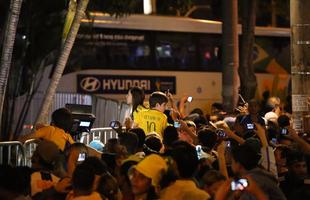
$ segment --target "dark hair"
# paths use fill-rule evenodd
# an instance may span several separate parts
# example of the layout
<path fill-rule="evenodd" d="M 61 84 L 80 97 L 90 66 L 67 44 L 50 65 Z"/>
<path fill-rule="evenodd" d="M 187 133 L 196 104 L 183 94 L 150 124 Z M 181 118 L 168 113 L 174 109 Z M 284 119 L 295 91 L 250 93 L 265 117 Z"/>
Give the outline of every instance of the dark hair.
<path fill-rule="evenodd" d="M 128 91 L 131 93 L 132 97 L 132 113 L 136 111 L 137 111 L 137 107 L 140 105 L 143 106 L 143 104 L 145 97 L 144 90 L 142 88 L 138 87 L 133 87 Z M 133 118 L 133 115 L 132 116 Z"/>
<path fill-rule="evenodd" d="M 168 126 L 164 129 L 163 136 L 163 143 L 165 146 L 169 146 L 170 147 L 173 143 L 174 142 L 178 140 L 179 138 L 179 136 L 176 128 L 172 126 Z"/>
<path fill-rule="evenodd" d="M 170 155 L 176 163 L 180 178 L 192 178 L 198 167 L 198 159 L 195 147 L 188 143 L 184 141 L 177 141 L 172 145 L 172 149 L 170 153 L 172 155 Z"/>
<path fill-rule="evenodd" d="M 221 111 L 223 110 L 223 104 L 221 103 L 216 102 L 211 105 L 211 106 Z"/>
<path fill-rule="evenodd" d="M 258 166 L 259 161 L 261 157 L 260 155 L 255 152 L 255 150 L 248 145 L 242 145 L 238 146 L 233 147 L 231 152 L 234 160 L 242 165 L 246 170 L 250 170 Z"/>
<path fill-rule="evenodd" d="M 129 130 L 131 132 L 136 134 L 138 138 L 138 148 L 142 148 L 145 142 L 145 136 L 146 138 L 144 130 L 141 128 L 136 127 L 138 128 L 133 128 Z"/>
<path fill-rule="evenodd" d="M 97 175 L 100 175 L 104 173 L 108 172 L 108 168 L 106 163 L 102 160 L 97 157 L 93 156 L 89 156 L 91 157 L 87 157 L 83 163 L 88 165 L 92 167 L 94 169 L 94 173 Z"/>
<path fill-rule="evenodd" d="M 53 125 L 64 130 L 66 132 L 70 132 L 71 128 L 72 128 L 73 120 L 71 112 L 66 108 L 62 108 L 55 110 L 52 114 L 52 125 Z"/>
<path fill-rule="evenodd" d="M 95 173 L 93 167 L 85 163 L 83 163 L 81 164 L 76 166 L 76 168 L 73 173 L 72 181 L 73 189 L 78 190 L 82 190 L 80 191 L 86 192 L 90 194 L 92 190 L 93 184 L 95 177 Z"/>
<path fill-rule="evenodd" d="M 203 115 L 203 111 L 199 108 L 195 108 L 189 113 L 191 114 L 195 114 L 195 113 L 199 115 Z"/>
<path fill-rule="evenodd" d="M 211 129 L 205 128 L 200 130 L 199 130 L 197 134 L 198 136 L 198 141 L 203 147 L 207 147 L 209 150 L 213 149 L 216 144 L 217 140 L 217 134 Z"/>
<path fill-rule="evenodd" d="M 157 137 L 152 135 L 148 137 L 147 137 L 145 141 L 145 145 L 152 150 L 156 152 L 159 152 L 162 147 L 162 143 L 160 139 Z"/>
<path fill-rule="evenodd" d="M 277 120 L 278 122 L 279 127 L 281 127 L 282 128 L 290 125 L 290 118 L 286 115 L 280 115 Z"/>
<path fill-rule="evenodd" d="M 164 93 L 160 92 L 153 92 L 150 97 L 149 100 L 150 108 L 154 108 L 155 107 L 157 103 L 161 105 L 161 104 L 166 103 L 168 102 L 168 98 Z"/>
<path fill-rule="evenodd" d="M 100 177 L 99 182 L 97 187 L 97 191 L 105 197 L 110 200 L 114 200 L 117 199 L 116 196 L 119 190 L 119 187 L 117 181 L 111 174 L 107 173 L 105 174 L 104 174 Z"/>
<path fill-rule="evenodd" d="M 210 186 L 215 183 L 219 181 L 225 181 L 226 179 L 227 178 L 218 171 L 216 170 L 210 170 L 208 171 L 203 175 L 202 180 L 205 185 Z"/>
<path fill-rule="evenodd" d="M 291 150 L 287 152 L 287 166 L 291 166 L 296 163 L 306 161 L 306 159 L 305 155 L 301 152 L 296 150 Z"/>
<path fill-rule="evenodd" d="M 136 134 L 129 131 L 121 134 L 118 134 L 119 138 L 119 141 L 121 145 L 125 146 L 127 151 L 129 154 L 133 154 L 136 153 L 138 145 L 138 136 Z"/>

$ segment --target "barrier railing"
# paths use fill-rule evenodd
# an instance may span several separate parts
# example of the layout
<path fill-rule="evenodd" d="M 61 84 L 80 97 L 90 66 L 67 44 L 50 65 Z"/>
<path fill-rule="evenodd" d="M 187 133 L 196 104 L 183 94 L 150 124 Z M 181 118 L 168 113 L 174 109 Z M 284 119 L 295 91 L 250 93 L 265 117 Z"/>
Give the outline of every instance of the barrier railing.
<path fill-rule="evenodd" d="M 16 166 L 27 166 L 31 167 L 31 158 L 37 146 L 37 143 L 35 139 L 31 139 L 26 141 L 25 140 L 24 144 L 18 141 L 12 141 L 0 142 L 0 164 L 6 164 Z M 109 139 L 118 137 L 117 132 L 112 129 L 113 128 L 107 127 L 103 127 L 105 128 L 95 128 L 91 129 L 90 133 L 83 133 L 79 141 L 87 145 L 94 140 L 99 140 L 104 144 L 106 144 Z"/>
<path fill-rule="evenodd" d="M 94 140 L 98 140 L 102 142 L 104 144 L 106 144 L 107 141 L 112 138 L 117 138 L 117 133 L 112 128 L 108 127 L 103 127 L 105 128 L 95 128 L 91 129 L 90 133 L 83 133 L 80 139 L 80 142 L 85 144 L 87 145 Z"/>
<path fill-rule="evenodd" d="M 25 166 L 25 152 L 24 147 L 22 143 L 18 141 L 9 141 L 5 142 L 0 142 L 0 164 L 6 164 L 16 166 Z"/>
<path fill-rule="evenodd" d="M 28 139 L 30 140 L 26 140 L 23 145 L 25 154 L 25 165 L 31 167 L 32 163 L 31 162 L 31 158 L 38 144 L 37 145 L 37 140 L 35 139 Z"/>

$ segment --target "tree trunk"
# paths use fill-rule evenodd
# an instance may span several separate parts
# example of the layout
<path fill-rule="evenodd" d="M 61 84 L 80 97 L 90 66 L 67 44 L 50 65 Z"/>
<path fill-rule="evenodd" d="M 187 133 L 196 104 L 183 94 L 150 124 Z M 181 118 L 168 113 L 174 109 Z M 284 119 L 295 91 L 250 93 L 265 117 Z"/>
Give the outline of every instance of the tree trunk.
<path fill-rule="evenodd" d="M 239 73 L 241 84 L 241 93 L 245 100 L 247 101 L 255 97 L 255 93 L 257 88 L 257 82 L 253 65 L 253 48 L 255 40 L 254 34 L 256 17 L 256 0 L 241 0 L 242 4 L 241 8 L 242 18 L 242 26 L 241 47 L 240 60 Z"/>
<path fill-rule="evenodd" d="M 11 62 L 13 50 L 15 39 L 16 31 L 18 23 L 21 6 L 22 4 L 22 0 L 11 0 L 10 7 L 10 9 L 8 13 L 8 17 L 6 23 L 2 52 L 1 59 L 0 80 L 0 130 L 2 130 L 2 120 L 3 108 L 6 91 L 9 72 L 10 72 Z"/>
<path fill-rule="evenodd" d="M 223 69 L 222 78 L 222 93 L 224 110 L 228 112 L 232 112 L 237 104 L 238 96 L 239 80 L 238 73 L 239 59 L 238 36 L 238 31 L 237 27 L 238 23 L 238 0 L 227 0 L 229 1 L 224 0 L 222 5 L 223 15 L 223 23 L 222 27 L 223 31 L 222 39 L 223 43 L 222 53 L 223 57 L 222 62 Z"/>
<path fill-rule="evenodd" d="M 42 103 L 39 115 L 36 121 L 36 123 L 40 122 L 41 123 L 45 123 L 47 122 L 47 118 L 48 112 L 50 107 L 59 82 L 62 75 L 74 42 L 80 26 L 81 20 L 84 16 L 89 0 L 80 0 L 78 3 L 77 8 L 76 15 L 75 13 L 74 19 L 66 40 L 62 48 L 59 59 L 58 60 L 50 82 L 46 93 Z"/>
<path fill-rule="evenodd" d="M 310 39 L 309 35 L 310 27 L 310 12 L 309 14 L 310 0 L 291 0 L 290 3 L 291 25 L 291 69 L 292 91 L 292 99 L 293 121 L 293 125 L 295 129 L 300 132 L 310 132 L 310 105 L 307 104 L 307 98 L 310 97 L 310 42 L 309 44 Z"/>

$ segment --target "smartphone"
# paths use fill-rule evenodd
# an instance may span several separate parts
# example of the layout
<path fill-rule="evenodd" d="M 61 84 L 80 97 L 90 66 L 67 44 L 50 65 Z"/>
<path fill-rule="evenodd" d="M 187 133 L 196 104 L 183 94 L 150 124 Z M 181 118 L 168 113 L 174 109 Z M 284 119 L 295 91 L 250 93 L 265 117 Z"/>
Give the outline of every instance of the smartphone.
<path fill-rule="evenodd" d="M 288 129 L 286 128 L 282 128 L 280 133 L 282 134 L 280 135 L 287 135 L 288 133 Z"/>
<path fill-rule="evenodd" d="M 248 180 L 243 178 L 244 179 L 236 179 L 231 182 L 231 190 L 233 191 L 240 190 L 244 190 L 248 185 Z"/>
<path fill-rule="evenodd" d="M 271 141 L 273 144 L 277 144 L 278 143 L 277 138 L 271 138 Z"/>
<path fill-rule="evenodd" d="M 192 96 L 189 96 L 187 99 L 188 102 L 192 102 L 193 98 Z"/>
<path fill-rule="evenodd" d="M 248 124 L 247 125 L 247 129 L 249 130 L 253 130 L 254 128 L 254 124 L 250 123 Z"/>
<path fill-rule="evenodd" d="M 218 129 L 217 128 L 216 133 L 218 136 L 218 137 L 222 138 L 226 137 L 226 134 L 224 130 L 222 129 Z"/>
<path fill-rule="evenodd" d="M 116 129 L 120 128 L 121 125 L 119 121 L 111 121 L 110 123 L 110 127 L 114 129 Z"/>
<path fill-rule="evenodd" d="M 174 127 L 176 128 L 180 128 L 181 125 L 180 122 L 176 121 L 174 121 Z"/>
<path fill-rule="evenodd" d="M 202 146 L 200 145 L 196 145 L 196 150 L 197 156 L 199 160 L 201 159 L 202 151 Z"/>
<path fill-rule="evenodd" d="M 81 153 L 80 152 L 77 160 L 79 162 L 83 162 L 86 158 L 86 153 L 84 152 Z"/>
<path fill-rule="evenodd" d="M 231 146 L 231 141 L 226 141 L 225 143 L 227 148 L 230 148 Z"/>

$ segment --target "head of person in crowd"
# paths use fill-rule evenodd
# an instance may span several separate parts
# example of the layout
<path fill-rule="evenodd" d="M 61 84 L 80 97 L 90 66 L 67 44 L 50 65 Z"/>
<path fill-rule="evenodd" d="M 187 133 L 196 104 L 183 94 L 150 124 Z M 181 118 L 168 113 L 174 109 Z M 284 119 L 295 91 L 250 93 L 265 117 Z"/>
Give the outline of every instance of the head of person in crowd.
<path fill-rule="evenodd" d="M 83 163 L 79 165 L 78 164 L 73 174 L 72 179 L 73 195 L 75 198 L 79 196 L 89 196 L 92 194 L 93 190 L 93 186 L 95 178 L 95 175 L 94 168 L 89 165 L 85 163 Z"/>
<path fill-rule="evenodd" d="M 172 150 L 171 149 L 172 144 L 179 139 L 179 135 L 177 129 L 173 126 L 167 126 L 164 131 L 163 136 L 163 143 L 165 150 L 165 152 Z"/>
<path fill-rule="evenodd" d="M 281 106 L 281 101 L 279 97 L 272 96 L 274 97 L 270 97 L 267 101 L 266 106 L 266 113 L 270 112 L 274 112 L 278 117 L 281 113 L 281 109 L 280 104 Z"/>
<path fill-rule="evenodd" d="M 70 132 L 73 124 L 73 120 L 71 111 L 66 108 L 61 108 L 56 110 L 52 113 L 52 117 L 51 124 L 52 125 L 64 130 L 66 132 Z"/>
<path fill-rule="evenodd" d="M 251 99 L 249 102 L 248 111 L 250 115 L 258 115 L 260 109 L 260 105 L 259 101 L 255 99 Z"/>
<path fill-rule="evenodd" d="M 75 143 L 71 145 L 70 146 L 65 152 L 67 164 L 67 175 L 71 177 L 76 167 L 76 165 L 84 161 L 88 156 L 88 151 L 87 146 L 83 143 Z"/>
<path fill-rule="evenodd" d="M 276 113 L 272 112 L 269 112 L 265 114 L 264 117 L 266 121 L 267 125 L 269 122 L 277 123 L 278 115 Z"/>
<path fill-rule="evenodd" d="M 138 106 L 143 106 L 143 105 L 145 98 L 144 90 L 142 88 L 138 87 L 132 87 L 128 92 L 127 96 L 126 97 L 127 104 L 132 105 L 132 112 L 134 112 L 138 111 Z"/>
<path fill-rule="evenodd" d="M 120 145 L 121 145 L 125 146 L 127 151 L 129 155 L 135 154 L 137 152 L 139 140 L 138 142 L 138 136 L 136 134 L 129 131 L 121 134 L 118 134 L 119 140 Z"/>
<path fill-rule="evenodd" d="M 120 199 L 121 195 L 118 183 L 116 179 L 110 174 L 109 173 L 105 173 L 101 175 L 98 184 L 96 191 L 102 196 L 102 200 L 106 198 L 110 200 L 116 200 Z"/>
<path fill-rule="evenodd" d="M 233 129 L 236 133 L 238 135 L 242 137 L 244 136 L 246 130 L 242 123 L 242 121 L 245 117 L 245 115 L 244 114 L 240 114 L 236 116 L 235 122 L 233 128 Z"/>
<path fill-rule="evenodd" d="M 227 178 L 218 171 L 216 170 L 209 170 L 203 175 L 202 180 L 203 184 L 203 188 L 207 193 L 211 195 L 211 197 L 215 197 L 215 195 L 217 191 L 224 182 L 225 182 L 226 179 Z"/>
<path fill-rule="evenodd" d="M 127 158 L 128 159 L 123 160 L 122 164 L 119 171 L 119 175 L 117 176 L 116 177 L 120 188 L 123 195 L 124 196 L 128 197 L 128 199 L 133 199 L 134 197 L 132 190 L 131 185 L 129 178 L 129 173 L 128 173 L 131 168 L 139 163 L 139 162 L 144 158 L 136 155 L 132 155 Z M 130 198 L 131 197 L 133 198 Z"/>
<path fill-rule="evenodd" d="M 239 145 L 241 146 L 236 146 L 233 148 L 232 149 L 232 167 L 231 165 L 234 174 L 238 176 L 245 174 L 246 172 L 255 168 L 259 165 L 259 163 L 261 156 L 249 145 Z"/>
<path fill-rule="evenodd" d="M 198 168 L 198 159 L 196 150 L 194 146 L 186 142 L 182 141 L 177 141 L 172 145 L 172 149 L 170 153 L 170 155 L 176 164 L 178 173 L 180 179 L 188 179 L 193 177 L 195 172 Z"/>
<path fill-rule="evenodd" d="M 144 146 L 146 136 L 144 130 L 142 128 L 136 127 L 138 128 L 133 128 L 129 130 L 131 132 L 136 134 L 138 138 L 138 150 L 136 151 L 143 151 L 143 144 Z"/>
<path fill-rule="evenodd" d="M 179 130 L 179 140 L 185 141 L 191 144 L 194 144 L 194 142 L 192 138 L 187 132 L 183 130 Z M 191 131 L 193 133 L 196 135 L 196 125 L 193 121 L 187 120 L 185 122 L 187 126 Z"/>
<path fill-rule="evenodd" d="M 193 121 L 195 124 L 197 129 L 202 126 L 206 124 L 207 122 L 207 121 L 202 110 L 200 108 L 196 108 L 192 110 L 189 114 L 189 115 L 184 118 L 184 120 L 189 121 Z"/>
<path fill-rule="evenodd" d="M 211 107 L 211 114 L 217 114 L 223 112 L 223 107 L 222 103 L 220 103 L 216 102 L 212 104 Z"/>
<path fill-rule="evenodd" d="M 197 134 L 198 138 L 198 142 L 203 148 L 205 152 L 210 152 L 215 147 L 218 138 L 216 133 L 215 130 L 209 128 L 205 128 L 200 130 L 199 130 Z"/>
<path fill-rule="evenodd" d="M 215 114 L 211 114 L 209 117 L 209 121 L 212 121 L 210 122 L 215 123 L 224 119 L 224 115 L 223 115 L 219 113 L 213 113 Z"/>
<path fill-rule="evenodd" d="M 153 92 L 150 97 L 149 100 L 149 104 L 151 109 L 155 109 L 163 113 L 166 109 L 166 106 L 168 102 L 168 97 L 162 92 Z"/>
<path fill-rule="evenodd" d="M 54 143 L 50 141 L 46 140 L 40 140 L 37 147 L 32 156 L 31 160 L 32 164 L 32 168 L 39 171 L 44 170 L 42 171 L 47 171 L 51 172 L 55 170 L 60 161 L 61 153 L 57 145 Z"/>
<path fill-rule="evenodd" d="M 104 152 L 105 150 L 104 144 L 99 140 L 94 140 L 90 142 L 89 145 L 91 147 L 100 152 Z"/>
<path fill-rule="evenodd" d="M 189 114 L 189 115 L 194 114 L 198 114 L 199 116 L 203 116 L 204 114 L 202 110 L 203 109 L 198 108 L 196 108 L 192 110 Z"/>
<path fill-rule="evenodd" d="M 285 114 L 283 114 L 279 116 L 277 120 L 278 125 L 280 128 L 284 128 L 290 126 L 291 122 L 291 120 L 289 116 Z"/>
<path fill-rule="evenodd" d="M 168 166 L 165 160 L 160 156 L 155 154 L 152 154 L 146 157 L 135 166 L 131 169 L 129 171 L 129 177 L 131 184 L 133 193 L 134 193 L 136 199 L 139 199 L 139 197 L 142 199 L 155 199 L 158 195 L 157 193 L 160 182 L 163 176 L 167 171 L 168 170 Z"/>
<path fill-rule="evenodd" d="M 289 151 L 287 155 L 287 162 L 288 170 L 289 174 L 296 178 L 297 179 L 304 179 L 308 177 L 309 176 L 308 171 L 305 155 L 301 152 L 294 150 L 290 151 Z"/>
<path fill-rule="evenodd" d="M 161 150 L 163 146 L 161 137 L 156 133 L 155 132 L 147 135 L 145 141 L 145 146 L 144 151 L 146 155 L 150 154 L 151 153 L 159 153 Z"/>
<path fill-rule="evenodd" d="M 119 150 L 120 146 L 119 140 L 116 138 L 113 138 L 109 139 L 105 145 L 106 148 L 105 149 L 106 152 L 109 153 L 115 153 Z"/>
<path fill-rule="evenodd" d="M 95 190 L 97 188 L 100 178 L 101 175 L 107 173 L 108 173 L 108 167 L 106 163 L 102 160 L 96 157 L 92 156 L 88 157 L 87 157 L 83 163 L 90 166 L 92 168 L 93 168 L 94 175 L 95 175 L 93 183 L 93 190 Z"/>

